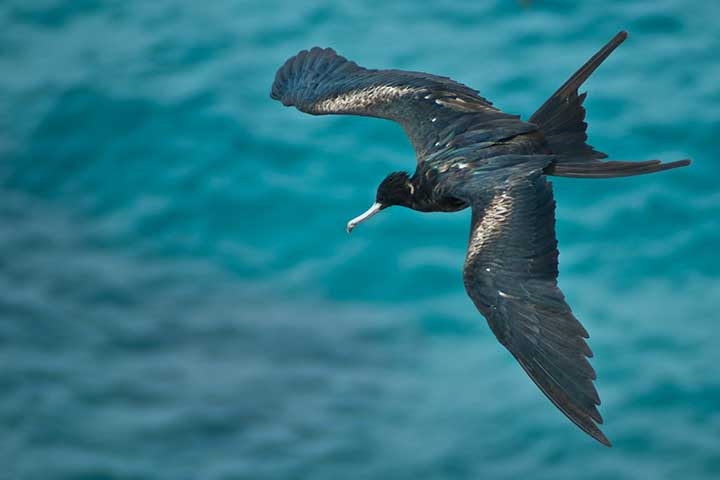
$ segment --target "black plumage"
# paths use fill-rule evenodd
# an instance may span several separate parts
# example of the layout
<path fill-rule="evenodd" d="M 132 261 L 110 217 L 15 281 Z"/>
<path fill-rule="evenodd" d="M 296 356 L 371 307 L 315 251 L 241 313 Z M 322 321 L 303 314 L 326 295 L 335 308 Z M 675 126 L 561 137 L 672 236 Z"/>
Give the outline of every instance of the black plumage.
<path fill-rule="evenodd" d="M 374 206 L 348 224 L 348 230 L 385 208 L 396 204 L 421 211 L 455 211 L 471 206 L 472 216 L 469 244 L 463 272 L 466 291 L 502 345 L 506 347 L 541 390 L 569 419 L 602 444 L 611 445 L 597 425 L 603 422 L 596 406 L 601 402 L 593 384 L 596 374 L 586 358 L 593 356 L 586 342 L 587 332 L 573 314 L 557 285 L 558 253 L 555 232 L 555 203 L 548 175 L 587 178 L 605 178 L 644 174 L 689 165 L 689 159 L 668 163 L 653 160 L 637 162 L 601 161 L 608 156 L 587 144 L 584 102 L 586 93 L 578 94 L 578 88 L 628 35 L 621 31 L 585 64 L 526 121 L 497 109 L 476 91 L 448 78 L 417 72 L 365 69 L 328 49 L 312 48 L 289 59 L 277 72 L 270 96 L 309 114 L 348 114 L 378 117 L 396 121 L 403 127 L 415 150 L 417 160 L 416 173 L 394 172 L 379 185 Z"/>

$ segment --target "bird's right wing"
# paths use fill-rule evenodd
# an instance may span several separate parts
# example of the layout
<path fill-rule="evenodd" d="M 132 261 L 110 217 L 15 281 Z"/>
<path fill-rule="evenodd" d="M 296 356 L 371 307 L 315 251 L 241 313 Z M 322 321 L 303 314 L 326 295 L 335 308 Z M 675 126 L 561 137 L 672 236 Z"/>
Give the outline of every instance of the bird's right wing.
<path fill-rule="evenodd" d="M 557 284 L 558 258 L 554 213 L 555 205 L 551 185 L 544 177 L 541 165 L 531 171 L 511 172 L 503 181 L 487 186 L 468 184 L 460 194 L 472 205 L 472 225 L 463 275 L 467 292 L 478 309 L 486 318 L 491 329 L 502 345 L 506 347 L 545 395 L 574 423 L 598 441 L 609 446 L 610 442 L 598 427 L 602 418 L 596 407 L 601 403 L 593 384 L 595 373 L 587 359 L 592 353 L 585 340 L 589 335 L 573 314 Z"/>
<path fill-rule="evenodd" d="M 449 142 L 454 142 L 454 146 L 474 144 L 506 138 L 537 129 L 536 125 L 523 122 L 519 117 L 501 112 L 475 90 L 449 78 L 425 73 L 399 70 L 376 70 L 363 68 L 339 55 L 334 50 L 315 47 L 301 52 L 287 60 L 277 72 L 271 91 L 271 97 L 288 106 L 294 106 L 304 112 L 316 115 L 333 114 L 347 114 L 386 118 L 400 123 L 414 147 L 418 161 L 433 151 L 447 147 Z"/>

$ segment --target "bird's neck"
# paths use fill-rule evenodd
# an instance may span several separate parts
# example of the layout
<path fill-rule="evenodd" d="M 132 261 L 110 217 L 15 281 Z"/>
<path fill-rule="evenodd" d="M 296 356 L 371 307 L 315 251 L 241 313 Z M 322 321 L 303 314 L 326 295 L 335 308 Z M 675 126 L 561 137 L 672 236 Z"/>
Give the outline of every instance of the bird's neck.
<path fill-rule="evenodd" d="M 444 195 L 436 188 L 436 183 L 427 176 L 416 173 L 411 179 L 412 189 L 400 205 L 417 211 L 426 212 L 451 212 L 461 210 L 468 206 L 464 201 Z"/>

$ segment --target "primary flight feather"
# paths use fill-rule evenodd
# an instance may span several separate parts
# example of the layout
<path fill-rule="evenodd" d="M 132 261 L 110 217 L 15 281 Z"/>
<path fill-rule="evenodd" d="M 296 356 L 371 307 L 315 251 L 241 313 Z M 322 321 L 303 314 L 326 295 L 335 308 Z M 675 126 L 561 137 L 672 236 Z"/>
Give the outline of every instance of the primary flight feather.
<path fill-rule="evenodd" d="M 375 203 L 368 211 L 348 222 L 347 231 L 389 206 L 398 205 L 421 211 L 455 211 L 470 207 L 472 211 L 470 235 L 463 273 L 465 289 L 501 344 L 505 346 L 544 394 L 578 427 L 606 446 L 611 443 L 598 427 L 603 421 L 597 407 L 601 402 L 592 381 L 597 377 L 587 358 L 592 356 L 585 329 L 573 314 L 557 284 L 558 254 L 555 232 L 555 203 L 548 175 L 584 178 L 607 178 L 653 173 L 690 164 L 689 159 L 666 163 L 656 160 L 634 162 L 601 160 L 608 156 L 587 144 L 584 97 L 577 89 L 627 36 L 627 32 L 620 32 L 587 62 L 526 121 L 497 109 L 478 92 L 449 78 L 418 72 L 366 69 L 328 49 L 314 48 L 297 53 L 277 71 L 270 97 L 309 114 L 347 114 L 379 117 L 396 121 L 402 126 L 416 152 L 416 173 L 393 172 L 378 187 Z"/>

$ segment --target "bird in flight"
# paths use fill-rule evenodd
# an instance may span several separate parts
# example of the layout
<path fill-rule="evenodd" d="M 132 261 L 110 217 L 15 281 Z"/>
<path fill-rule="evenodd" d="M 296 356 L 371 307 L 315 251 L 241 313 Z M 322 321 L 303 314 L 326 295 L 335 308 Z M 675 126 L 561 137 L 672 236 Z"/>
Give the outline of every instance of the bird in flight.
<path fill-rule="evenodd" d="M 598 427 L 603 421 L 597 407 L 601 402 L 593 383 L 597 376 L 587 359 L 593 355 L 587 344 L 588 333 L 569 308 L 558 285 L 558 254 L 555 230 L 555 202 L 549 176 L 584 178 L 609 178 L 653 173 L 688 165 L 690 159 L 664 163 L 658 160 L 636 161 L 602 161 L 608 156 L 587 144 L 584 102 L 586 93 L 578 94 L 578 88 L 627 36 L 622 30 L 565 82 L 527 121 L 497 109 L 477 91 L 446 77 L 413 71 L 365 69 L 328 48 L 304 50 L 286 61 L 276 74 L 270 97 L 311 115 L 346 114 L 392 119 L 401 125 L 415 150 L 417 164 L 413 176 L 405 172 L 390 173 L 379 185 L 373 206 L 347 224 L 348 233 L 362 222 L 394 204 L 425 212 L 451 212 L 471 207 L 471 226 L 463 273 L 465 289 L 501 344 L 506 347 L 541 391 L 577 426 L 607 447 L 612 444 Z"/>

